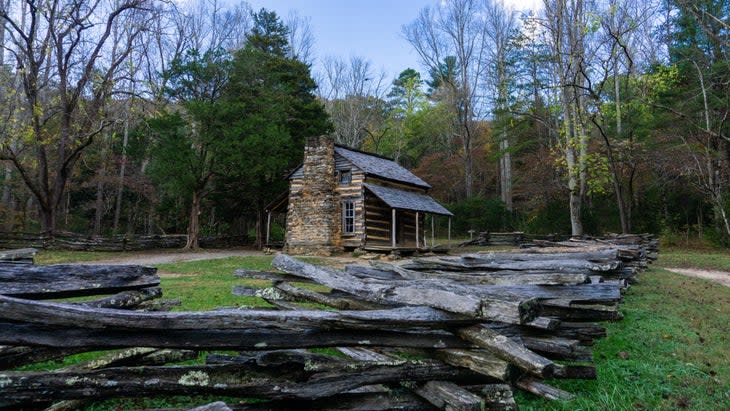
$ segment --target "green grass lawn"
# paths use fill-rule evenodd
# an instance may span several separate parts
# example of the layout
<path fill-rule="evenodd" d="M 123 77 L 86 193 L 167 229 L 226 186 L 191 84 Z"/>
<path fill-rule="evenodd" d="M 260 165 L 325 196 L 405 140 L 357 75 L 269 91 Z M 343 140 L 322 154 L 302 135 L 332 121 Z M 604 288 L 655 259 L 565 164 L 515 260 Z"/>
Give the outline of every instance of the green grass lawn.
<path fill-rule="evenodd" d="M 519 392 L 517 400 L 523 410 L 730 410 L 730 288 L 704 280 L 687 277 L 660 269 L 652 269 L 640 275 L 640 283 L 631 287 L 625 296 L 621 309 L 625 319 L 606 324 L 608 336 L 598 341 L 594 347 L 594 356 L 598 377 L 596 381 L 551 381 L 554 385 L 576 394 L 576 398 L 570 401 L 547 401 Z"/>
<path fill-rule="evenodd" d="M 231 257 L 219 259 L 163 264 L 158 266 L 161 277 L 161 286 L 163 290 L 163 298 L 170 299 L 179 299 L 183 305 L 176 307 L 176 311 L 187 311 L 208 310 L 221 307 L 272 307 L 267 302 L 258 297 L 233 296 L 232 292 L 233 286 L 243 286 L 255 288 L 263 288 L 271 286 L 271 281 L 263 280 L 238 278 L 233 275 L 234 270 L 241 268 L 253 270 L 272 270 L 271 263 L 273 256 L 247 256 L 245 257 Z M 329 291 L 326 287 L 295 282 L 296 285 L 321 291 Z M 312 263 L 321 263 L 322 259 L 312 258 L 304 258 L 305 261 Z"/>
<path fill-rule="evenodd" d="M 271 307 L 263 299 L 256 297 L 241 297 L 232 295 L 232 288 L 237 285 L 266 288 L 271 282 L 264 280 L 243 279 L 233 276 L 233 270 L 240 268 L 245 268 L 255 270 L 271 270 L 272 256 L 251 256 L 249 257 L 232 257 L 220 259 L 163 264 L 158 266 L 161 277 L 161 286 L 163 290 L 163 299 L 179 299 L 183 304 L 175 310 L 207 310 L 220 307 L 235 307 L 246 306 Z"/>
<path fill-rule="evenodd" d="M 41 250 L 34 256 L 34 262 L 39 265 L 60 264 L 72 262 L 89 261 L 118 258 L 134 255 L 134 252 L 97 251 L 78 251 L 56 250 Z"/>
<path fill-rule="evenodd" d="M 690 250 L 674 248 L 661 251 L 657 264 L 662 267 L 694 268 L 710 270 L 717 270 L 730 272 L 730 250 Z"/>

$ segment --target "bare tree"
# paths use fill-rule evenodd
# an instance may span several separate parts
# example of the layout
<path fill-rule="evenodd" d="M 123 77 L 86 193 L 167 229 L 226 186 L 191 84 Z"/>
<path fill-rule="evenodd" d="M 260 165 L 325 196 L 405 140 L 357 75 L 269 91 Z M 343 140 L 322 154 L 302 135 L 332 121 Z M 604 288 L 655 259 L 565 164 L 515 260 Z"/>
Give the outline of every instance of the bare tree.
<path fill-rule="evenodd" d="M 584 86 L 590 97 L 592 105 L 587 116 L 602 140 L 610 171 L 622 232 L 627 233 L 631 231 L 632 200 L 634 192 L 635 177 L 639 163 L 638 146 L 635 141 L 635 131 L 630 120 L 633 113 L 622 108 L 629 103 L 636 100 L 638 96 L 632 95 L 631 81 L 636 80 L 636 61 L 651 61 L 654 57 L 642 58 L 638 50 L 642 48 L 642 30 L 646 31 L 656 19 L 657 5 L 647 2 L 640 5 L 635 2 L 622 0 L 610 0 L 605 9 L 597 13 L 601 23 L 598 32 L 598 45 L 595 49 L 593 67 L 593 79 Z M 606 96 L 613 93 L 613 132 L 609 128 L 611 120 L 606 114 Z"/>
<path fill-rule="evenodd" d="M 311 25 L 311 18 L 307 17 L 302 17 L 297 11 L 292 10 L 287 17 L 285 23 L 289 30 L 288 37 L 289 44 L 291 48 L 291 58 L 297 59 L 311 66 L 314 62 L 314 50 L 315 40 Z"/>
<path fill-rule="evenodd" d="M 2 197 L 0 197 L 0 202 L 4 207 L 8 207 L 10 202 L 10 184 L 9 182 L 12 177 L 12 168 L 9 164 L 5 164 L 5 172 L 3 180 L 3 184 Z M 5 85 L 5 49 L 5 39 L 6 25 L 4 20 L 0 20 L 0 77 L 3 81 L 3 89 Z M 0 13 L 1 13 L 9 9 L 10 4 L 9 0 L 3 0 L 0 3 Z"/>
<path fill-rule="evenodd" d="M 513 75 L 510 71 L 509 63 L 510 53 L 513 43 L 517 22 L 514 11 L 506 8 L 501 0 L 485 0 L 483 5 L 484 13 L 485 34 L 489 43 L 488 51 L 485 56 L 488 60 L 485 64 L 488 68 L 488 80 L 494 95 L 493 109 L 495 114 L 495 121 L 498 126 L 497 137 L 499 142 L 500 154 L 499 168 L 500 172 L 500 192 L 501 198 L 509 211 L 513 211 L 512 174 L 512 157 L 509 131 L 504 119 L 509 110 L 510 89 Z"/>
<path fill-rule="evenodd" d="M 183 30 L 190 43 L 190 47 L 200 51 L 218 48 L 222 48 L 230 51 L 241 48 L 245 42 L 246 35 L 250 32 L 251 24 L 250 15 L 252 10 L 247 3 L 241 2 L 231 8 L 225 8 L 221 0 L 202 0 L 190 5 L 187 9 L 179 10 L 181 13 L 176 16 L 184 21 L 186 25 L 177 27 Z"/>
<path fill-rule="evenodd" d="M 336 141 L 351 147 L 359 148 L 369 135 L 378 131 L 385 121 L 383 107 L 386 90 L 385 74 L 376 72 L 369 61 L 361 57 L 354 56 L 348 61 L 334 57 L 326 57 L 323 62 L 323 73 L 319 76 L 320 80 L 318 92 L 334 125 L 334 136 Z"/>
<path fill-rule="evenodd" d="M 587 189 L 587 174 L 586 165 L 588 153 L 588 136 L 585 100 L 585 85 L 591 80 L 586 76 L 589 71 L 586 56 L 586 38 L 588 25 L 585 0 L 544 0 L 545 16 L 544 23 L 549 35 L 554 58 L 553 62 L 556 84 L 559 91 L 560 106 L 562 110 L 560 117 L 561 121 L 559 147 L 562 152 L 567 175 L 567 184 L 569 192 L 569 204 L 572 235 L 583 235 L 582 214 L 583 202 Z"/>
<path fill-rule="evenodd" d="M 13 47 L 13 57 L 21 79 L 23 107 L 30 119 L 27 125 L 19 123 L 12 134 L 17 146 L 8 141 L 0 142 L 0 159 L 9 160 L 35 198 L 40 210 L 42 231 L 53 232 L 57 222 L 57 211 L 64 197 L 67 182 L 84 151 L 109 124 L 103 115 L 103 110 L 114 91 L 115 75 L 133 50 L 133 41 L 147 26 L 146 0 L 131 0 L 111 2 L 77 0 L 69 2 L 57 0 L 40 3 L 32 0 L 25 0 L 28 10 L 5 10 L 0 13 L 0 19 L 5 21 Z M 118 51 L 113 58 L 106 58 L 112 32 L 115 27 L 129 33 L 127 43 L 118 45 Z M 26 28 L 20 21 L 27 18 Z"/>
<path fill-rule="evenodd" d="M 442 79 L 444 91 L 448 93 L 448 100 L 452 105 L 456 114 L 455 134 L 461 143 L 464 168 L 465 196 L 473 195 L 474 176 L 473 167 L 474 140 L 476 136 L 475 120 L 484 116 L 484 96 L 480 83 L 483 78 L 486 67 L 484 57 L 487 51 L 486 26 L 482 18 L 484 12 L 482 3 L 477 0 L 445 0 L 436 8 L 425 7 L 415 21 L 403 27 L 403 34 L 419 55 L 423 64 L 433 72 L 440 72 L 447 58 L 452 58 L 455 64 L 453 76 L 446 76 Z"/>

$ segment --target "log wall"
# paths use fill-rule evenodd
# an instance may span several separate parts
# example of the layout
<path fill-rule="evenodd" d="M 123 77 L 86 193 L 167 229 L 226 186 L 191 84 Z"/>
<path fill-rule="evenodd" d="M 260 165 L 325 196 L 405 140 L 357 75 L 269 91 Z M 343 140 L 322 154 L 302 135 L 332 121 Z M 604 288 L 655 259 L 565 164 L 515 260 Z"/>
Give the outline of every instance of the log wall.
<path fill-rule="evenodd" d="M 367 192 L 365 202 L 365 223 L 366 229 L 365 246 L 388 247 L 392 247 L 392 209 L 380 199 Z M 401 248 L 416 248 L 416 212 L 408 210 L 396 210 L 396 247 Z M 425 220 L 425 213 L 419 213 L 419 245 L 423 248 L 423 243 Z"/>

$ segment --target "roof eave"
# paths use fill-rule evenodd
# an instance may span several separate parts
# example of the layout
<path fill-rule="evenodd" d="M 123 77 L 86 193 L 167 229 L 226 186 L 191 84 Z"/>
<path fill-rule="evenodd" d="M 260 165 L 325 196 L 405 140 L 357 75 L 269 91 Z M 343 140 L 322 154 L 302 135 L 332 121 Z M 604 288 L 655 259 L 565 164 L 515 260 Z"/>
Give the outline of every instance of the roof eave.
<path fill-rule="evenodd" d="M 422 212 L 422 213 L 438 215 L 443 216 L 452 217 L 455 215 L 451 212 L 445 213 L 438 212 L 426 210 L 420 210 L 412 209 L 397 207 L 392 207 L 392 209 L 406 211 L 411 211 Z"/>
<path fill-rule="evenodd" d="M 430 189 L 433 187 L 424 181 L 423 185 L 399 179 L 395 179 L 382 176 L 378 174 L 369 172 L 365 172 L 365 175 L 379 178 L 379 179 L 391 182 L 399 183 L 414 187 L 421 188 Z"/>

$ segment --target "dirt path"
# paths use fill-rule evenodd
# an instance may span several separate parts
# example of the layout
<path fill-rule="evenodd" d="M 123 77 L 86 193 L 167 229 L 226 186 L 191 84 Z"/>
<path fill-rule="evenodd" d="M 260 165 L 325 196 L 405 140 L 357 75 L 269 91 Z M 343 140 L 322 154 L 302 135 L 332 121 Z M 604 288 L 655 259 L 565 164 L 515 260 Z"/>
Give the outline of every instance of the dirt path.
<path fill-rule="evenodd" d="M 684 275 L 689 276 L 701 278 L 710 280 L 725 286 L 730 287 L 730 272 L 707 270 L 694 269 L 684 268 L 677 268 L 667 267 L 664 269 Z"/>
<path fill-rule="evenodd" d="M 114 265 L 135 264 L 139 265 L 152 266 L 160 264 L 188 261 L 193 261 L 225 258 L 235 256 L 261 256 L 265 255 L 263 252 L 252 249 L 230 249 L 228 250 L 212 250 L 190 251 L 171 250 L 147 252 L 141 252 L 137 254 L 126 255 L 122 257 L 79 262 L 76 264 L 105 264 Z"/>

